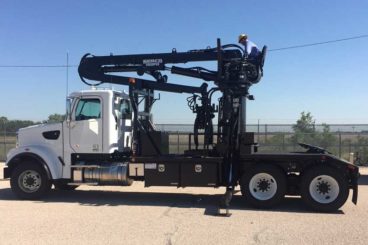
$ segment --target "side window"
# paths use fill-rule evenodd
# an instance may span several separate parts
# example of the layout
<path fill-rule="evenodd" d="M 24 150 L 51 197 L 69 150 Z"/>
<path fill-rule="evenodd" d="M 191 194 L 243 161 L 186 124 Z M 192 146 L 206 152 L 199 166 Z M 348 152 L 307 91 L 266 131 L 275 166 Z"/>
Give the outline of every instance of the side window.
<path fill-rule="evenodd" d="M 92 119 L 97 119 L 101 117 L 101 104 L 99 99 L 80 99 L 78 102 L 75 113 L 75 119 L 76 121 Z"/>
<path fill-rule="evenodd" d="M 119 102 L 114 104 L 114 111 L 117 118 L 118 119 L 131 119 L 132 117 L 131 106 L 130 101 L 125 99 L 121 99 Z"/>
<path fill-rule="evenodd" d="M 131 119 L 132 117 L 131 107 L 130 102 L 129 100 L 122 100 L 120 106 L 120 111 L 122 115 L 122 119 Z"/>

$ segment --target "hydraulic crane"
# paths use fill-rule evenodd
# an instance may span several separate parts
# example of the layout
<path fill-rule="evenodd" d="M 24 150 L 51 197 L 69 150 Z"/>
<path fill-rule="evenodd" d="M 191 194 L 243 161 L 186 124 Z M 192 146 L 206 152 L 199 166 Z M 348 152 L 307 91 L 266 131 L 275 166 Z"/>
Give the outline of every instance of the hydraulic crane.
<path fill-rule="evenodd" d="M 254 84 L 259 82 L 263 74 L 263 67 L 267 49 L 265 45 L 260 55 L 251 59 L 247 57 L 242 47 L 232 44 L 222 46 L 219 38 L 216 48 L 211 48 L 196 50 L 192 50 L 188 52 L 178 52 L 174 49 L 171 53 L 107 56 L 93 56 L 86 54 L 81 60 L 78 71 L 83 82 L 91 86 L 85 79 L 98 81 L 97 85 L 104 83 L 110 83 L 129 86 L 129 94 L 134 112 L 133 131 L 135 145 L 134 154 L 140 155 L 141 138 L 138 136 L 143 132 L 147 135 L 157 154 L 161 155 L 159 148 L 150 136 L 150 131 L 154 129 L 149 119 L 150 111 L 155 100 L 153 96 L 154 91 L 161 91 L 193 94 L 188 100 L 189 107 L 196 115 L 194 126 L 194 141 L 196 145 L 196 150 L 187 151 L 188 155 L 213 156 L 220 156 L 224 158 L 223 170 L 228 189 L 232 190 L 237 180 L 238 166 L 240 151 L 240 136 L 245 133 L 245 107 L 246 99 L 249 95 L 249 88 Z M 207 91 L 208 84 L 204 83 L 198 87 L 169 83 L 167 75 L 162 75 L 161 71 L 171 71 L 171 73 L 203 80 L 207 82 L 212 81 L 217 86 Z M 168 67 L 167 64 L 198 62 L 200 61 L 217 61 L 217 71 L 212 71 L 201 67 L 183 68 L 175 66 Z M 140 76 L 146 73 L 155 79 L 149 80 L 112 74 L 112 73 L 135 72 Z M 213 144 L 213 120 L 215 111 L 219 113 L 218 122 L 217 141 L 213 148 L 209 149 Z M 211 104 L 211 96 L 218 91 L 222 93 L 218 108 Z M 204 145 L 202 150 L 198 150 L 198 130 L 204 130 Z M 143 116 L 138 111 L 139 101 L 138 94 L 144 95 L 145 107 Z M 201 105 L 196 104 L 199 99 Z"/>
<path fill-rule="evenodd" d="M 29 199 L 39 198 L 49 190 L 52 184 L 59 189 L 74 189 L 80 185 L 131 185 L 133 181 L 144 181 L 146 187 L 152 186 L 201 187 L 227 187 L 221 205 L 228 208 L 235 187 L 239 185 L 242 193 L 247 202 L 258 208 L 270 208 L 281 202 L 285 195 L 301 196 L 306 206 L 319 211 L 335 211 L 345 203 L 349 195 L 349 190 L 353 189 L 352 202 L 357 203 L 359 169 L 352 164 L 333 155 L 324 149 L 306 144 L 299 144 L 307 151 L 286 153 L 258 153 L 258 146 L 254 139 L 254 133 L 246 132 L 245 123 L 246 100 L 254 98 L 249 92 L 250 87 L 261 80 L 267 48 L 265 47 L 255 56 L 248 56 L 243 48 L 235 44 L 222 45 L 218 38 L 216 48 L 210 48 L 180 52 L 173 49 L 171 53 L 95 56 L 88 54 L 82 57 L 78 70 L 81 79 L 84 83 L 95 86 L 105 83 L 124 85 L 129 87 L 129 93 L 113 90 L 101 90 L 95 89 L 71 93 L 68 101 L 66 121 L 62 123 L 19 129 L 17 147 L 8 152 L 4 178 L 10 178 L 12 189 L 19 197 Z M 167 133 L 156 130 L 152 121 L 151 109 L 156 100 L 154 91 L 190 94 L 187 100 L 189 108 L 196 114 L 193 133 L 189 135 L 188 149 L 182 154 L 168 154 L 169 142 Z M 168 73 L 203 80 L 201 86 L 190 86 L 172 82 L 168 77 Z M 201 66 L 181 67 L 176 64 L 208 62 L 218 62 L 215 71 Z M 214 93 L 220 94 L 217 105 L 212 102 Z M 217 128 L 212 122 L 218 112 Z M 195 147 L 192 147 L 192 135 Z"/>

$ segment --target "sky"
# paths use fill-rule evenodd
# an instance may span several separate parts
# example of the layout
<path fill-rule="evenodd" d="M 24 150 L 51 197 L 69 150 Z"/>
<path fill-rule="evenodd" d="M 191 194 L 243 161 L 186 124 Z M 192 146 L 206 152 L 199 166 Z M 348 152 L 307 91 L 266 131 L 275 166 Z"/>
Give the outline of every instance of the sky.
<path fill-rule="evenodd" d="M 78 79 L 77 66 L 81 57 L 86 53 L 97 55 L 115 55 L 170 52 L 175 47 L 179 52 L 216 46 L 216 38 L 221 38 L 222 43 L 236 43 L 239 33 L 245 33 L 260 47 L 267 45 L 269 50 L 296 45 L 339 39 L 368 34 L 368 1 L 342 0 L 328 1 L 307 0 L 269 1 L 262 0 L 224 1 L 213 0 L 209 1 L 190 0 L 134 1 L 33 1 L 1 0 L 0 5 L 0 83 L 2 92 L 0 98 L 0 116 L 16 119 L 45 120 L 51 113 L 65 113 L 65 99 L 67 92 L 89 88 Z M 266 59 L 263 79 L 249 90 L 256 100 L 247 102 L 247 123 L 295 123 L 302 111 L 311 112 L 317 123 L 368 123 L 368 37 L 353 40 L 303 48 L 269 52 Z M 186 94 L 160 93 L 161 100 L 154 105 L 154 122 L 159 123 L 192 123 L 194 117 L 186 104 Z M 184 77 L 174 76 L 169 78 L 169 82 L 200 86 L 203 81 Z M 70 68 L 60 67 L 23 68 L 5 66 L 41 66 L 66 65 L 68 52 Z M 124 86 L 104 85 L 119 90 L 128 89 Z M 213 64 L 204 63 L 205 67 L 213 67 Z"/>

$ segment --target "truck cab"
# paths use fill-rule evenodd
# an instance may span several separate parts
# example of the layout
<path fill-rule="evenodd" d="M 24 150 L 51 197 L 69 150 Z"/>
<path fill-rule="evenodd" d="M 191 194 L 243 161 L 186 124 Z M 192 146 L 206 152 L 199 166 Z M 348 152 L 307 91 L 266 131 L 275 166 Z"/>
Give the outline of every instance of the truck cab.
<path fill-rule="evenodd" d="M 111 153 L 117 150 L 122 151 L 126 148 L 131 147 L 131 123 L 132 114 L 129 99 L 127 95 L 123 93 L 111 90 L 90 90 L 72 93 L 68 99 L 67 106 L 68 110 L 65 126 L 65 137 L 69 143 L 69 148 L 71 152 L 88 153 Z"/>
<path fill-rule="evenodd" d="M 131 125 L 132 113 L 129 98 L 126 93 L 107 89 L 102 90 L 92 89 L 71 93 L 67 100 L 67 111 L 65 121 L 60 123 L 44 124 L 32 126 L 20 129 L 17 136 L 17 147 L 9 151 L 7 156 L 5 177 L 10 177 L 10 173 L 22 162 L 42 163 L 42 167 L 46 170 L 49 177 L 54 181 L 71 178 L 71 155 L 76 153 L 87 154 L 97 153 L 100 154 L 108 154 L 118 151 L 122 152 L 130 150 L 132 143 L 132 129 Z M 32 175 L 30 179 L 37 178 Z"/>

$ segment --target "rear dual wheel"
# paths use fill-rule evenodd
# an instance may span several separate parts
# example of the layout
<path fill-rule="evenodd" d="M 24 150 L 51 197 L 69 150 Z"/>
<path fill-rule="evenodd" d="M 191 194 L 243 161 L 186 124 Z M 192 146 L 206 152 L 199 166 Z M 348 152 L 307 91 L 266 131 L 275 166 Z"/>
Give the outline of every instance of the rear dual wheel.
<path fill-rule="evenodd" d="M 308 207 L 312 209 L 317 211 L 328 212 L 332 212 L 338 210 L 346 201 L 348 197 L 349 193 L 349 188 L 347 179 L 337 170 L 331 167 L 327 166 L 317 166 L 308 170 L 302 174 L 301 185 L 301 195 L 304 202 Z"/>

